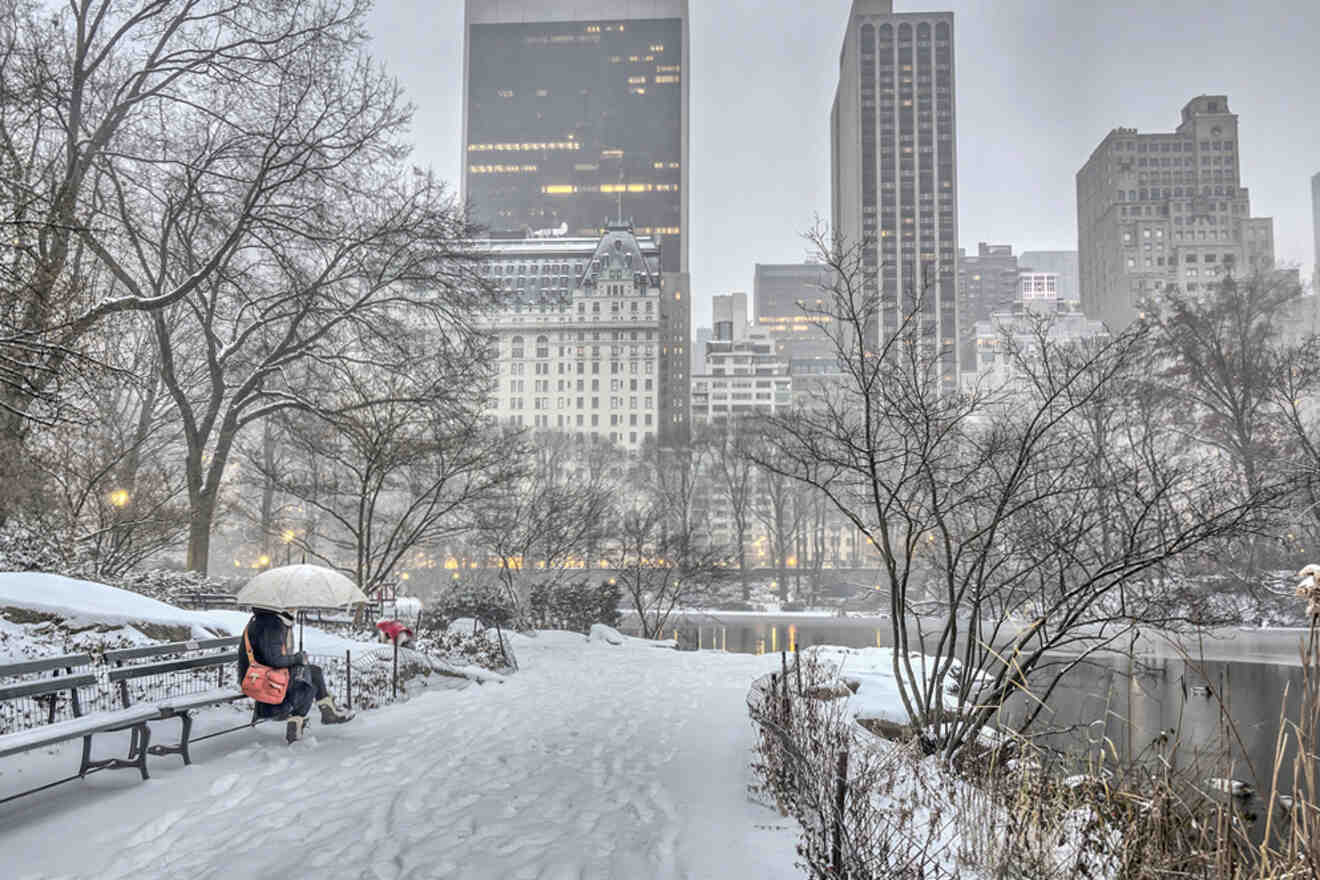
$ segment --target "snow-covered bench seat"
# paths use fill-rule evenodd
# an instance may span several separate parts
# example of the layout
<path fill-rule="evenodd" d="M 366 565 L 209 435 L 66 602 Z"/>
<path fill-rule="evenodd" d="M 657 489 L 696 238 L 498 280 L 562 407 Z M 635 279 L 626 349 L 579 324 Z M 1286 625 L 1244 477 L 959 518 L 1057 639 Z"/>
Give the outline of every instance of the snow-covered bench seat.
<path fill-rule="evenodd" d="M 247 698 L 239 690 L 236 679 L 237 647 L 241 639 L 232 637 L 181 642 L 105 652 L 104 660 L 115 667 L 107 674 L 111 683 L 118 686 L 121 703 L 126 709 L 135 704 L 130 692 L 129 682 L 183 672 L 191 673 L 190 685 L 196 685 L 201 677 L 214 675 L 215 687 L 198 691 L 156 695 L 148 693 L 138 698 L 136 705 L 151 707 L 158 712 L 153 720 L 179 719 L 181 725 L 180 738 L 176 744 L 150 745 L 135 736 L 130 746 L 130 758 L 143 752 L 159 756 L 179 753 L 186 765 L 191 764 L 190 747 L 194 709 Z M 195 655 L 125 666 L 126 661 L 148 659 L 181 654 Z"/>
<path fill-rule="evenodd" d="M 0 734 L 0 758 L 6 757 L 79 738 L 84 739 L 80 768 L 76 775 L 4 799 L 9 800 L 104 769 L 138 768 L 144 780 L 149 778 L 144 753 L 136 758 L 91 760 L 92 737 L 98 733 L 131 729 L 134 741 L 149 744 L 150 732 L 146 722 L 160 716 L 158 707 L 143 705 L 119 710 L 84 713 L 79 690 L 96 687 L 97 677 L 90 673 L 73 674 L 75 669 L 91 665 L 91 655 L 74 653 L 12 664 L 0 665 L 0 681 L 9 680 L 9 684 L 0 685 L 0 702 L 12 702 L 30 698 L 48 704 L 44 712 L 25 711 L 24 716 L 39 723 L 35 726 Z M 73 717 L 56 721 L 59 695 L 67 691 Z M 24 678 L 35 675 L 40 678 Z"/>

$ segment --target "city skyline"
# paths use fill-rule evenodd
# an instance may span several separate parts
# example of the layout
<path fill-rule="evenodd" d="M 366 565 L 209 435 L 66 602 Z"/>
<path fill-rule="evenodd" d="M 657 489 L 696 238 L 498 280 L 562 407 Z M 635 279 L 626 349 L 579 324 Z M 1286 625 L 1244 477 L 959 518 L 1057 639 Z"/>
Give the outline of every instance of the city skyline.
<path fill-rule="evenodd" d="M 953 10 L 959 34 L 955 65 L 977 73 L 963 78 L 958 94 L 959 246 L 975 248 L 977 240 L 1010 243 L 1020 250 L 1074 250 L 1077 245 L 1074 177 L 1101 138 L 1116 126 L 1156 131 L 1167 125 L 1168 109 L 1195 94 L 1229 93 L 1243 124 L 1242 165 L 1252 185 L 1254 212 L 1275 218 L 1277 258 L 1309 274 L 1313 260 L 1309 178 L 1315 173 L 1313 154 L 1299 146 L 1320 141 L 1320 116 L 1299 112 L 1296 96 L 1320 93 L 1320 74 L 1305 47 L 1320 43 L 1320 7 L 1298 0 L 1271 4 L 1272 15 L 1260 15 L 1259 7 L 1218 10 L 1210 17 L 1202 4 L 1178 1 L 1161 8 L 1056 8 L 1054 4 L 957 2 L 917 3 L 900 0 L 896 12 Z M 810 15 L 768 16 L 763 5 L 739 2 L 692 9 L 691 266 L 695 286 L 694 325 L 708 323 L 711 294 L 750 289 L 756 262 L 797 262 L 807 253 L 800 236 L 816 216 L 829 217 L 829 114 L 850 0 L 827 0 Z M 415 161 L 432 165 L 457 188 L 461 131 L 462 48 L 436 52 L 437 33 L 462 38 L 463 2 L 436 6 L 399 2 L 376 8 L 372 17 L 376 54 L 402 82 L 418 107 L 414 125 Z M 1107 54 L 1130 37 L 1131 17 L 1140 13 L 1150 26 L 1143 29 L 1145 51 Z M 1196 52 L 1178 51 L 1179 65 L 1170 69 L 1169 52 L 1192 47 Z M 1272 44 L 1268 59 L 1253 47 Z"/>

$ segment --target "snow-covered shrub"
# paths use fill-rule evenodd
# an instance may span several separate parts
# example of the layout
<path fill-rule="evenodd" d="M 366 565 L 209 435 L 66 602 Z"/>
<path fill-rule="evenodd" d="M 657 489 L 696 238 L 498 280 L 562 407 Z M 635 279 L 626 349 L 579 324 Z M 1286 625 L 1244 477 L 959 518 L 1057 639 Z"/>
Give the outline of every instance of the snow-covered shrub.
<path fill-rule="evenodd" d="M 473 581 L 455 585 L 446 591 L 423 615 L 424 624 L 418 625 L 443 629 L 450 621 L 465 617 L 476 618 L 485 624 L 506 627 L 513 623 L 516 615 L 516 606 L 502 586 L 496 583 L 483 581 Z"/>
<path fill-rule="evenodd" d="M 541 583 L 532 587 L 528 603 L 528 617 L 531 625 L 540 629 L 560 629 L 586 633 L 597 623 L 616 628 L 620 618 L 618 609 L 622 596 L 619 586 L 605 579 L 596 584 L 584 579 L 574 582 L 551 584 Z"/>
<path fill-rule="evenodd" d="M 0 571 L 35 571 L 75 576 L 84 575 L 88 567 L 87 560 L 80 558 L 75 550 L 73 541 L 45 524 L 21 518 L 12 518 L 0 528 Z"/>
<path fill-rule="evenodd" d="M 191 594 L 204 593 L 235 593 L 232 581 L 208 576 L 192 571 L 154 569 L 127 573 L 116 580 L 112 585 L 174 605 L 187 604 Z"/>
<path fill-rule="evenodd" d="M 454 666 L 476 666 L 493 671 L 504 672 L 516 670 L 517 662 L 508 635 L 495 627 L 483 628 L 479 626 L 475 628 L 449 626 L 445 628 L 429 628 L 421 630 L 416 636 L 411 647 L 415 650 Z"/>

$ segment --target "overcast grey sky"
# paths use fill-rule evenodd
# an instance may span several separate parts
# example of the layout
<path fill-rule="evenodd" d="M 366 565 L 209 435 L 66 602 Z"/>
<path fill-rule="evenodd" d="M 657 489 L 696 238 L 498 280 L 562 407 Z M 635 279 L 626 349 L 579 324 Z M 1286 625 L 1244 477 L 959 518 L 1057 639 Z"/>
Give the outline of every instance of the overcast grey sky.
<path fill-rule="evenodd" d="M 1274 216 L 1277 256 L 1310 275 L 1313 262 L 1309 177 L 1320 170 L 1320 0 L 1107 0 L 960 0 L 929 5 L 897 0 L 896 11 L 954 10 L 961 245 L 974 253 L 978 241 L 1013 244 L 1015 250 L 1076 249 L 1075 174 L 1110 128 L 1125 126 L 1147 131 L 1172 131 L 1187 100 L 1202 93 L 1226 94 L 1240 120 L 1242 176 L 1255 216 Z M 691 0 L 691 71 L 690 250 L 695 326 L 708 324 L 712 294 L 751 289 L 754 263 L 801 261 L 806 252 L 799 234 L 829 210 L 829 117 L 844 26 L 851 1 Z M 417 108 L 414 124 L 416 159 L 458 185 L 461 140 L 462 0 L 378 0 L 372 19 L 375 55 L 399 77 Z"/>

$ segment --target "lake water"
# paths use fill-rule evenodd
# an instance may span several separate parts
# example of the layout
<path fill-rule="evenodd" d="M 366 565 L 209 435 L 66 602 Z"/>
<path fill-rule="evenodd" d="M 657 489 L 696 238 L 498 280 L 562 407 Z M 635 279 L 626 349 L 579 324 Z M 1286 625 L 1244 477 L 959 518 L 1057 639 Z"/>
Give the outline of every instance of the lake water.
<path fill-rule="evenodd" d="M 1282 714 L 1296 720 L 1302 683 L 1299 644 L 1304 632 L 1233 630 L 1183 646 L 1190 659 L 1161 639 L 1139 640 L 1134 663 L 1122 656 L 1081 666 L 1069 673 L 1048 701 L 1049 710 L 1037 721 L 1037 729 L 1054 731 L 1045 742 L 1079 756 L 1104 749 L 1124 756 L 1151 757 L 1161 732 L 1176 730 L 1177 751 L 1163 750 L 1180 767 L 1202 767 L 1206 776 L 1231 776 L 1249 782 L 1259 791 L 1268 793 Z M 821 616 L 721 613 L 677 617 L 663 635 L 677 637 L 683 649 L 719 649 L 743 653 L 774 652 L 821 644 L 861 647 L 887 646 L 893 643 L 888 619 Z M 1286 738 L 1279 792 L 1290 792 L 1294 745 Z"/>

